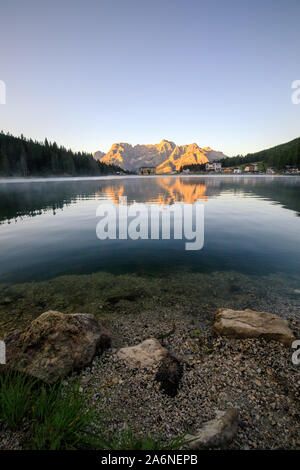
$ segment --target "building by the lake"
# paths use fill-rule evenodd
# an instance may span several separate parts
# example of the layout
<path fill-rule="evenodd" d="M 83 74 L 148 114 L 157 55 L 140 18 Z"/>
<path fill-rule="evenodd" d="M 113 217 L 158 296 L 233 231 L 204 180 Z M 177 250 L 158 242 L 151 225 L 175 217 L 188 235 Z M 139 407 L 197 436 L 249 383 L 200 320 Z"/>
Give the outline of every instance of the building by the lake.
<path fill-rule="evenodd" d="M 141 167 L 139 170 L 139 174 L 142 175 L 155 175 L 156 173 L 156 167 Z"/>
<path fill-rule="evenodd" d="M 250 164 L 246 165 L 245 169 L 244 171 L 249 173 L 253 173 L 258 172 L 258 164 L 256 163 L 252 164 Z"/>
<path fill-rule="evenodd" d="M 299 174 L 300 172 L 300 168 L 296 167 L 298 166 L 290 165 L 286 165 L 286 169 L 285 173 L 290 174 Z"/>
<path fill-rule="evenodd" d="M 215 161 L 213 162 L 207 162 L 205 165 L 206 172 L 207 171 L 211 171 L 220 172 L 222 170 L 222 166 L 221 162 Z"/>

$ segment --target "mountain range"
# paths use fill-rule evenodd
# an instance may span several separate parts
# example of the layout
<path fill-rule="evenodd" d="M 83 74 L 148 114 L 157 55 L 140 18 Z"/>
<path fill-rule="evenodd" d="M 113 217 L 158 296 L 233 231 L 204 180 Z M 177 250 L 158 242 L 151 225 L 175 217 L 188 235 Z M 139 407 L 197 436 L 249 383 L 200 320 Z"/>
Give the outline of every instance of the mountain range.
<path fill-rule="evenodd" d="M 114 143 L 108 153 L 104 153 L 99 150 L 92 155 L 95 159 L 109 165 L 116 165 L 127 171 L 136 171 L 141 167 L 155 167 L 158 174 L 170 173 L 186 165 L 197 164 L 203 164 L 208 162 L 222 159 L 227 157 L 221 152 L 212 150 L 210 147 L 201 148 L 195 143 L 179 146 L 172 142 L 164 139 L 158 144 L 133 145 L 126 143 Z"/>

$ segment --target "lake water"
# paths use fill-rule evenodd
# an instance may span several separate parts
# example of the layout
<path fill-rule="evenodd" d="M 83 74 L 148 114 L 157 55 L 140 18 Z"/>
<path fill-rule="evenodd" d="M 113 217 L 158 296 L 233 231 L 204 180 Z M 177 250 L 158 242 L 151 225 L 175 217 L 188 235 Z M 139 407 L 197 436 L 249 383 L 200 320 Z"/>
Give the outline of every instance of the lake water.
<path fill-rule="evenodd" d="M 20 181 L 16 180 L 0 181 L 0 284 L 3 289 L 3 295 L 12 294 L 12 285 L 17 286 L 35 286 L 42 281 L 49 282 L 63 276 L 76 275 L 77 283 L 81 275 L 107 275 L 113 285 L 124 276 L 132 276 L 153 282 L 153 278 L 177 280 L 176 287 L 197 297 L 198 286 L 208 302 L 221 291 L 223 301 L 243 292 L 248 295 L 253 285 L 266 290 L 260 291 L 260 302 L 245 300 L 243 306 L 262 306 L 266 300 L 275 305 L 278 294 L 282 305 L 287 302 L 286 311 L 296 312 L 300 302 L 297 292 L 300 286 L 300 177 L 241 177 L 201 176 L 161 177 L 122 177 L 90 179 L 69 179 Z M 190 205 L 201 204 L 204 208 L 204 247 L 197 251 L 186 251 L 184 240 L 99 240 L 96 235 L 96 226 L 100 219 L 96 215 L 97 206 L 108 202 L 118 205 L 120 196 L 126 196 L 129 205 L 134 202 L 165 207 L 178 203 Z M 170 295 L 177 296 L 173 285 Z M 47 304 L 41 308 L 51 307 L 48 301 L 42 301 Z"/>

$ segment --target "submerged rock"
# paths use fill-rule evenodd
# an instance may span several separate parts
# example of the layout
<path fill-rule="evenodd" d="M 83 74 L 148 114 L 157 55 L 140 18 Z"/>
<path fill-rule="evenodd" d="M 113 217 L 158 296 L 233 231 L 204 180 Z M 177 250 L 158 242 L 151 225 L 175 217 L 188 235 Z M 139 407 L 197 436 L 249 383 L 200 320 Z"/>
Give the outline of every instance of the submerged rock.
<path fill-rule="evenodd" d="M 158 363 L 167 356 L 168 352 L 161 344 L 158 340 L 154 338 L 150 338 L 135 346 L 128 347 L 122 348 L 116 353 L 116 357 L 120 359 L 125 361 L 129 367 L 134 368 L 149 368 Z"/>
<path fill-rule="evenodd" d="M 231 441 L 237 432 L 238 418 L 238 410 L 234 408 L 224 411 L 217 411 L 215 419 L 207 422 L 193 435 L 186 435 L 185 440 L 189 442 L 188 447 L 193 450 L 199 450 L 207 448 L 221 447 Z"/>
<path fill-rule="evenodd" d="M 93 357 L 101 353 L 110 346 L 110 335 L 98 322 L 95 316 L 91 314 L 65 314 L 55 311 L 48 311 L 37 317 L 24 331 L 16 330 L 5 337 L 6 348 L 7 366 L 12 367 L 45 381 L 51 383 L 75 370 L 85 367 L 92 361 Z"/>
<path fill-rule="evenodd" d="M 156 379 L 160 384 L 162 392 L 163 390 L 169 397 L 175 397 L 178 391 L 183 372 L 183 367 L 180 361 L 175 357 L 169 354 L 164 358 L 163 358 L 160 365 L 156 375 Z"/>
<path fill-rule="evenodd" d="M 213 327 L 213 331 L 222 336 L 227 336 L 239 338 L 253 338 L 262 337 L 267 339 L 279 341 L 284 344 L 290 345 L 294 339 L 294 336 L 287 321 L 273 314 L 265 312 L 257 312 L 250 309 L 247 309 L 243 311 L 238 311 L 220 308 L 215 314 L 215 321 Z"/>
<path fill-rule="evenodd" d="M 0 304 L 5 305 L 11 304 L 13 301 L 14 300 L 10 297 L 5 297 L 0 299 Z"/>

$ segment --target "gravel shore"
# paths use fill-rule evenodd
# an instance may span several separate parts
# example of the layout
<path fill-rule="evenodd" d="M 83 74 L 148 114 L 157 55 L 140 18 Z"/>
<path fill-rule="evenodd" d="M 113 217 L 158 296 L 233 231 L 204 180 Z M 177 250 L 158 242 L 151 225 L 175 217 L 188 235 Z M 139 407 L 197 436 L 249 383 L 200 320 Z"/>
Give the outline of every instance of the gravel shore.
<path fill-rule="evenodd" d="M 211 334 L 210 325 L 199 329 L 195 323 L 195 318 L 187 316 L 157 316 L 151 312 L 142 314 L 111 319 L 110 324 L 114 333 L 113 348 L 103 356 L 95 359 L 92 366 L 81 372 L 82 391 L 87 393 L 91 400 L 98 408 L 101 421 L 107 429 L 108 436 L 115 435 L 128 427 L 140 436 L 150 435 L 159 436 L 166 440 L 187 432 L 191 433 L 197 429 L 205 422 L 215 417 L 216 410 L 237 407 L 240 414 L 238 432 L 228 449 L 300 449 L 300 369 L 291 362 L 292 349 L 275 342 L 255 339 L 241 340 L 217 337 Z M 174 333 L 161 340 L 163 345 L 183 363 L 184 372 L 178 394 L 172 398 L 163 393 L 155 380 L 156 368 L 148 369 L 130 369 L 114 355 L 116 347 L 136 344 L 147 338 L 153 337 L 160 338 L 169 332 Z M 294 330 L 299 330 L 294 321 Z"/>
<path fill-rule="evenodd" d="M 237 435 L 228 447 L 234 449 L 300 449 L 300 368 L 291 363 L 292 349 L 274 341 L 256 340 L 238 340 L 216 337 L 211 331 L 214 313 L 217 308 L 224 306 L 236 309 L 252 308 L 258 311 L 269 311 L 289 320 L 296 337 L 300 338 L 298 281 L 287 287 L 275 275 L 265 280 L 215 272 L 212 276 L 182 273 L 169 278 L 143 278 L 135 276 L 114 276 L 101 274 L 84 276 L 67 276 L 43 283 L 18 285 L 4 289 L 0 311 L 0 330 L 5 333 L 28 324 L 47 309 L 59 310 L 65 313 L 82 312 L 93 313 L 112 333 L 112 348 L 102 356 L 95 359 L 92 365 L 81 371 L 82 393 L 86 394 L 87 402 L 95 404 L 98 411 L 98 428 L 105 429 L 108 438 L 117 435 L 127 427 L 140 436 L 162 437 L 166 441 L 184 433 L 193 433 L 205 422 L 214 418 L 216 411 L 234 407 L 239 408 L 239 423 Z M 117 348 L 135 345 L 148 338 L 156 338 L 183 363 L 183 375 L 177 395 L 173 398 L 166 395 L 155 380 L 156 368 L 132 370 L 115 357 Z M 0 433 L 0 449 L 21 449 L 22 432 L 13 434 L 4 429 Z M 73 377 L 68 377 L 66 383 L 72 382 Z M 187 289 L 182 287 L 186 281 Z"/>

